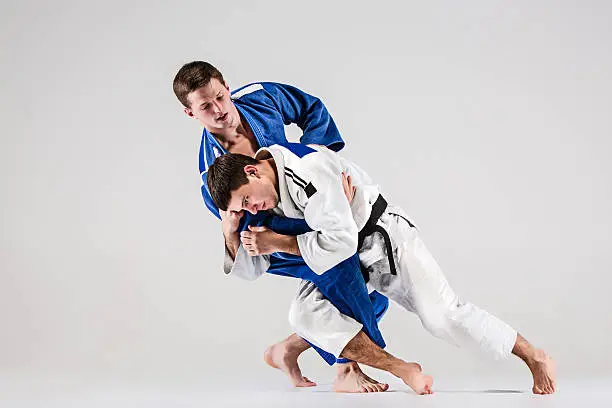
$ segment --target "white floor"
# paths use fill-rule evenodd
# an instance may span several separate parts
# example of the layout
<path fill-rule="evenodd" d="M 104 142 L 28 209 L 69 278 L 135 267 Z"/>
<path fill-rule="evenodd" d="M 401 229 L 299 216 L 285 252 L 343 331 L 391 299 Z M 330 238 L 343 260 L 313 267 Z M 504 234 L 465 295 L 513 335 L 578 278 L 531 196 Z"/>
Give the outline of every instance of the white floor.
<path fill-rule="evenodd" d="M 15 408 L 27 407 L 64 408 L 76 407 L 81 408 L 175 407 L 188 408 L 237 407 L 261 407 L 320 408 L 349 406 L 353 408 L 376 406 L 385 407 L 492 407 L 496 408 L 545 407 L 569 407 L 573 408 L 612 407 L 612 379 L 578 379 L 561 382 L 558 392 L 552 396 L 535 396 L 519 382 L 504 381 L 505 386 L 500 388 L 501 381 L 488 379 L 453 379 L 449 381 L 439 381 L 432 396 L 417 396 L 401 383 L 390 382 L 391 388 L 389 392 L 373 394 L 338 394 L 331 392 L 331 384 L 325 384 L 309 389 L 293 389 L 282 383 L 256 381 L 235 383 L 218 381 L 214 384 L 209 381 L 186 385 L 174 384 L 130 384 L 123 382 L 107 383 L 72 380 L 55 380 L 30 382 L 22 380 L 0 381 L 0 407 Z"/>

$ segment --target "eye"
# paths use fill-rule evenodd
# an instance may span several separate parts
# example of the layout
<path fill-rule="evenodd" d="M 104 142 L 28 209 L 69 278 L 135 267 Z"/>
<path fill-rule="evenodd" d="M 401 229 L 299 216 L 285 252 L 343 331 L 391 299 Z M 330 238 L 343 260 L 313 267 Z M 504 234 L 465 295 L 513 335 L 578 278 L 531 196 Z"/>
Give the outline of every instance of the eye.
<path fill-rule="evenodd" d="M 201 105 L 201 110 L 206 110 L 209 106 L 209 104 L 204 104 L 206 105 Z"/>

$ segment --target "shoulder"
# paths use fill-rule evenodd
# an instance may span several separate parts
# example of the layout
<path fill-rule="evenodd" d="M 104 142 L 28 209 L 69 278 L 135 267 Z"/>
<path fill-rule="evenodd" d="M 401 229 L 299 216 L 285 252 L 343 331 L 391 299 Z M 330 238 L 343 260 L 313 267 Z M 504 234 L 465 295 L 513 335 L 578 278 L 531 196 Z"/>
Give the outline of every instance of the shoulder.
<path fill-rule="evenodd" d="M 231 94 L 232 99 L 239 99 L 247 95 L 255 94 L 259 91 L 263 91 L 269 93 L 275 94 L 279 92 L 284 89 L 295 90 L 299 90 L 299 89 L 291 85 L 275 82 L 263 81 L 261 82 L 256 82 L 247 84 L 240 87 L 232 91 Z"/>
<path fill-rule="evenodd" d="M 279 149 L 284 149 L 285 165 L 285 175 L 298 187 L 305 192 L 308 199 L 323 186 L 327 186 L 331 178 L 336 179 L 338 174 L 342 171 L 338 161 L 324 151 L 316 150 L 304 145 L 299 145 L 310 150 L 309 154 L 299 155 L 291 150 L 281 146 Z"/>
<path fill-rule="evenodd" d="M 236 89 L 231 92 L 231 98 L 235 100 L 243 97 L 247 95 L 256 94 L 260 91 L 265 89 L 262 83 L 258 82 L 256 83 L 251 83 L 243 86 Z"/>

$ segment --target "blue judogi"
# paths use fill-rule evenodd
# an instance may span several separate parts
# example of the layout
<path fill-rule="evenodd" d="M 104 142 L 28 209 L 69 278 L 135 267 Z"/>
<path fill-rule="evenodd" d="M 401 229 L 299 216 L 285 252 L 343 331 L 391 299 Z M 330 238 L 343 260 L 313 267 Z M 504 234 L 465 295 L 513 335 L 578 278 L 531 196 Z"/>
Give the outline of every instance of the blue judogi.
<path fill-rule="evenodd" d="M 292 123 L 296 124 L 304 131 L 299 143 L 306 144 L 322 144 L 335 151 L 341 150 L 345 145 L 332 118 L 323 104 L 320 100 L 292 86 L 267 82 L 248 84 L 232 92 L 232 98 L 236 108 L 249 125 L 260 147 L 287 143 L 284 126 Z M 202 184 L 201 191 L 206 205 L 214 215 L 220 218 L 218 211 L 211 198 L 206 185 L 206 170 L 213 163 L 215 158 L 227 152 L 211 133 L 204 129 L 199 154 L 199 169 L 202 176 Z"/>
<path fill-rule="evenodd" d="M 317 144 L 324 145 L 337 152 L 344 147 L 344 143 L 333 120 L 320 100 L 292 86 L 267 82 L 248 84 L 232 92 L 232 98 L 236 108 L 249 125 L 260 147 L 287 143 L 284 126 L 293 123 L 297 124 L 304 132 L 299 141 L 304 144 Z M 388 299 L 376 291 L 369 295 L 360 270 L 359 260 L 356 254 L 320 276 L 315 274 L 304 262 L 301 258 L 286 254 L 276 253 L 271 255 L 271 263 L 268 273 L 305 279 L 313 282 L 341 313 L 354 318 L 362 324 L 364 332 L 380 347 L 386 346 L 376 323 L 388 309 Z M 209 193 L 206 181 L 207 169 L 213 163 L 215 158 L 227 152 L 211 133 L 204 129 L 200 148 L 199 165 L 202 183 L 201 190 L 206 206 L 219 219 L 219 213 Z M 276 232 L 285 235 L 298 235 L 311 230 L 304 220 L 274 217 L 266 213 L 252 214 L 246 212 L 241 221 L 241 230 L 247 229 L 247 225 L 266 225 Z M 346 361 L 330 354 L 311 344 L 316 351 L 330 364 Z"/>

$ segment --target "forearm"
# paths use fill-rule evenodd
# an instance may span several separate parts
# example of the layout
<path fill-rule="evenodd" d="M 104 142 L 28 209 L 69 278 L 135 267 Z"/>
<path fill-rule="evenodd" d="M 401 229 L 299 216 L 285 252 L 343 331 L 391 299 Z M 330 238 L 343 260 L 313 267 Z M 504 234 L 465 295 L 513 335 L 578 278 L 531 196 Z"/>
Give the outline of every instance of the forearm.
<path fill-rule="evenodd" d="M 225 244 L 227 251 L 230 256 L 232 260 L 235 260 L 236 255 L 240 246 L 240 237 L 238 233 L 233 233 L 231 234 L 224 234 Z"/>
<path fill-rule="evenodd" d="M 279 250 L 276 252 L 281 252 L 290 254 L 298 256 L 301 256 L 296 236 L 281 235 L 279 234 L 277 246 Z"/>

